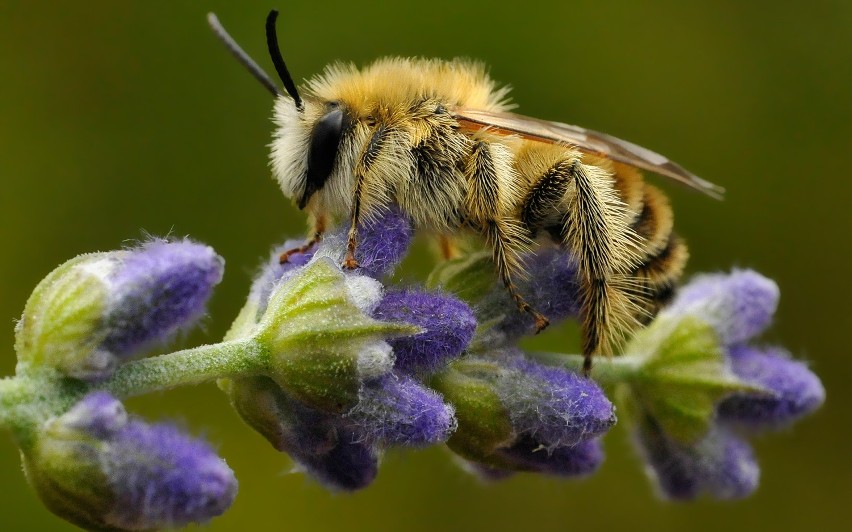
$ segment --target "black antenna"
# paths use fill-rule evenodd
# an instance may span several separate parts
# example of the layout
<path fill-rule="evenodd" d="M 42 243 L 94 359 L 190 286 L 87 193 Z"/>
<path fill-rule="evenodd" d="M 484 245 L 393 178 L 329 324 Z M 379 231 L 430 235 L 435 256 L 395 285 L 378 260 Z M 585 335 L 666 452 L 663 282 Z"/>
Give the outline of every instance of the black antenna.
<path fill-rule="evenodd" d="M 293 99 L 298 110 L 301 111 L 304 109 L 303 101 L 299 95 L 295 84 L 287 68 L 280 51 L 275 26 L 276 21 L 278 14 L 278 10 L 271 10 L 266 21 L 266 34 L 269 53 L 278 74 L 287 92 Z"/>
<path fill-rule="evenodd" d="M 208 22 L 212 30 L 233 56 L 270 92 L 275 96 L 283 95 L 280 90 L 266 73 L 237 43 L 227 32 L 221 24 L 215 14 L 211 12 L 207 16 Z"/>

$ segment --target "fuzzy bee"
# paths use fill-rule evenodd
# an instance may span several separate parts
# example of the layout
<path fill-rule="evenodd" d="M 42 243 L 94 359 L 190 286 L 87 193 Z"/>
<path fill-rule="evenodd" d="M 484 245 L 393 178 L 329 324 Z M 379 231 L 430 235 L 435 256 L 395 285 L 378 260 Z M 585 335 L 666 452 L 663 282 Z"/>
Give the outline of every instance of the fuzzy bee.
<path fill-rule="evenodd" d="M 327 227 L 341 220 L 349 225 L 348 245 L 343 268 L 357 268 L 358 223 L 394 203 L 412 219 L 416 227 L 437 235 L 446 250 L 462 232 L 481 234 L 492 249 L 497 273 L 520 310 L 531 314 L 539 331 L 548 325 L 547 318 L 529 305 L 512 281 L 524 273 L 521 257 L 539 237 L 549 238 L 571 251 L 577 262 L 581 286 L 582 348 L 588 373 L 594 353 L 611 353 L 622 335 L 647 322 L 670 296 L 688 257 L 687 247 L 673 231 L 672 211 L 664 194 L 643 181 L 640 170 L 666 176 L 713 196 L 721 196 L 722 189 L 693 175 L 661 155 L 612 136 L 564 124 L 539 120 L 509 112 L 507 89 L 498 87 L 479 62 L 386 57 L 362 69 L 338 63 L 308 81 L 302 97 L 286 67 L 278 46 L 275 25 L 277 11 L 270 12 L 265 29 L 270 54 L 286 94 L 234 42 L 211 13 L 209 23 L 228 48 L 275 97 L 274 120 L 277 127 L 271 147 L 272 168 L 283 192 L 309 214 L 312 238 L 304 246 L 281 255 L 305 250 L 320 240 Z"/>

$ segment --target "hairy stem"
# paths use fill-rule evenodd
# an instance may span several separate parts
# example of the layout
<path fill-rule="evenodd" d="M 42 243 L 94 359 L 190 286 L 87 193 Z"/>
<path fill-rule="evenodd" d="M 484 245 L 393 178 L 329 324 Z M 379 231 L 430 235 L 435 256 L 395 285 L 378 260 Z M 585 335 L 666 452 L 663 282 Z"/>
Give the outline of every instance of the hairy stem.
<path fill-rule="evenodd" d="M 268 366 L 268 351 L 257 342 L 249 339 L 206 345 L 127 363 L 118 368 L 111 378 L 98 386 L 122 398 L 167 390 L 183 386 L 200 384 L 220 378 L 249 376 L 264 373 Z"/>

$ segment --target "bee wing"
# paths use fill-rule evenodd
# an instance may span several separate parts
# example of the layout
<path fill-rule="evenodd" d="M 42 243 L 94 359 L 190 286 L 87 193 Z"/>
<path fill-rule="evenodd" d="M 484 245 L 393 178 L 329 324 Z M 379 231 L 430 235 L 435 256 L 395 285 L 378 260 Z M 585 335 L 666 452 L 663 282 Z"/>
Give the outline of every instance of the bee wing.
<path fill-rule="evenodd" d="M 698 177 L 662 155 L 637 145 L 606 134 L 567 124 L 542 120 L 508 112 L 495 112 L 466 108 L 457 108 L 453 114 L 462 129 L 475 130 L 486 128 L 496 132 L 554 144 L 561 143 L 572 145 L 584 152 L 601 156 L 670 178 L 717 199 L 722 199 L 725 189 Z"/>

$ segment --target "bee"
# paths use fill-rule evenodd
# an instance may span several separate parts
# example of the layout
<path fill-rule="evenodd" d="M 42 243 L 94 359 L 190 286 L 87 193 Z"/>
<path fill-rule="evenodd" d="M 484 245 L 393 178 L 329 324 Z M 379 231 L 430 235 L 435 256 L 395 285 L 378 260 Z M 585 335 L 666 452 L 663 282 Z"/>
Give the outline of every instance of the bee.
<path fill-rule="evenodd" d="M 311 237 L 304 246 L 284 253 L 281 259 L 314 246 L 333 222 L 342 221 L 349 226 L 344 268 L 357 268 L 358 223 L 394 203 L 420 228 L 436 235 L 447 250 L 461 233 L 481 234 L 492 250 L 497 274 L 520 310 L 531 315 L 539 332 L 548 325 L 548 318 L 529 305 L 513 281 L 524 274 L 522 256 L 539 238 L 550 239 L 567 249 L 576 260 L 581 290 L 582 346 L 585 373 L 590 372 L 593 354 L 610 354 L 623 335 L 647 323 L 672 294 L 688 258 L 687 246 L 673 231 L 673 214 L 667 198 L 656 188 L 644 182 L 640 170 L 664 176 L 718 198 L 724 190 L 685 170 L 662 155 L 611 136 L 571 125 L 535 119 L 510 112 L 506 88 L 497 86 L 481 63 L 465 60 L 384 58 L 362 69 L 346 64 L 333 64 L 308 82 L 301 95 L 289 72 L 279 49 L 275 25 L 278 12 L 272 11 L 265 22 L 269 53 L 286 92 L 282 92 L 225 31 L 212 13 L 208 16 L 212 28 L 242 64 L 274 95 L 275 134 L 271 146 L 271 166 L 284 194 L 309 214 Z"/>

